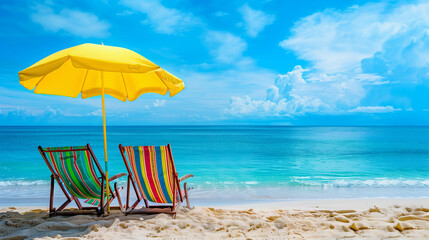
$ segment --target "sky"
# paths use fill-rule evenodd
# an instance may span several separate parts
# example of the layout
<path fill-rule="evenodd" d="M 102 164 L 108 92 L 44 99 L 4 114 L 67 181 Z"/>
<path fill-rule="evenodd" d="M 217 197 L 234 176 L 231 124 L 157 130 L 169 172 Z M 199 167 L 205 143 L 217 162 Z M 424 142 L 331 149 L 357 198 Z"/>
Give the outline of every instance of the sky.
<path fill-rule="evenodd" d="M 429 121 L 429 1 L 363 1 L 359 0 L 339 1 L 295 1 L 273 0 L 269 1 L 133 0 L 66 1 L 62 0 L 32 1 L 18 0 L 0 0 L 0 112 L 0 125 L 102 125 L 100 97 L 86 99 L 34 94 L 19 84 L 18 72 L 56 51 L 84 43 L 92 43 L 123 47 L 135 51 L 183 80 L 186 88 L 174 97 L 165 96 L 149 93 L 132 102 L 122 102 L 111 97 L 106 98 L 107 125 L 359 125 L 428 125 Z"/>

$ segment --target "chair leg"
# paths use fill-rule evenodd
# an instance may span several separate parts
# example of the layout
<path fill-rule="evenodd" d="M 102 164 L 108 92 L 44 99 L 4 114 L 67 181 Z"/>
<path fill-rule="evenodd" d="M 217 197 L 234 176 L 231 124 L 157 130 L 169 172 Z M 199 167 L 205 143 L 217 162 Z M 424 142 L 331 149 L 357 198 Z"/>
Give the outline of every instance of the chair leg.
<path fill-rule="evenodd" d="M 119 206 L 121 210 L 122 212 L 123 210 L 123 209 L 121 197 L 119 193 L 118 187 L 117 186 L 117 182 L 114 183 L 114 188 L 116 196 L 118 200 Z"/>
<path fill-rule="evenodd" d="M 129 215 L 127 214 L 132 213 L 130 212 L 136 208 L 134 207 L 138 207 L 136 206 L 141 202 L 139 201 L 141 200 L 137 199 L 132 206 L 125 210 L 125 215 Z"/>
<path fill-rule="evenodd" d="M 104 178 L 102 178 L 101 185 L 101 191 L 100 195 L 101 195 L 100 203 L 99 207 L 100 206 L 98 211 L 97 212 L 97 216 L 99 216 L 103 215 L 105 210 L 104 207 L 104 190 L 105 192 L 104 183 Z"/>
<path fill-rule="evenodd" d="M 186 197 L 187 208 L 190 208 L 189 198 L 188 193 L 187 183 L 185 181 L 184 185 L 185 199 Z"/>
<path fill-rule="evenodd" d="M 129 202 L 130 188 L 131 178 L 132 177 L 128 176 L 127 181 L 127 191 L 126 202 L 125 209 L 126 211 L 129 207 Z"/>
<path fill-rule="evenodd" d="M 50 217 L 61 213 L 64 208 L 74 200 L 75 200 L 73 196 L 69 196 L 66 191 L 64 187 L 58 178 L 55 178 L 54 174 L 52 174 L 51 177 L 50 199 L 49 214 Z M 53 206 L 54 200 L 54 192 L 55 180 L 57 181 L 67 200 L 57 209 Z"/>
<path fill-rule="evenodd" d="M 68 200 L 70 199 L 66 200 L 55 212 L 59 212 L 63 210 L 72 200 Z"/>
<path fill-rule="evenodd" d="M 51 175 L 51 182 L 50 195 L 49 212 L 49 216 L 51 216 L 55 214 L 55 208 L 53 207 L 54 195 L 54 185 L 55 187 L 54 181 L 54 177 L 55 176 Z"/>
<path fill-rule="evenodd" d="M 73 196 L 72 198 L 73 198 L 76 204 L 81 211 L 83 208 L 78 198 Z"/>

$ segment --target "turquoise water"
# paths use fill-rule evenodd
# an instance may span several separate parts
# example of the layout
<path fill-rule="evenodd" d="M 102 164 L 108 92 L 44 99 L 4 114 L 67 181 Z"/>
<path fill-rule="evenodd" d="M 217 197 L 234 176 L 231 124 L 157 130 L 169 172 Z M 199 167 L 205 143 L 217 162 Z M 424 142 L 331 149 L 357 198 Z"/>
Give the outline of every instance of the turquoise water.
<path fill-rule="evenodd" d="M 109 171 L 111 175 L 126 171 L 118 149 L 118 144 L 129 145 L 164 145 L 171 143 L 177 170 L 180 176 L 191 172 L 196 176 L 188 181 L 193 188 L 192 193 L 194 202 L 202 204 L 219 201 L 252 201 L 326 198 L 399 197 L 429 197 L 429 127 L 288 127 L 266 126 L 158 126 L 130 127 L 108 127 Z M 0 193 L 0 204 L 4 204 L 12 198 L 19 202 L 38 201 L 44 203 L 49 193 L 49 171 L 36 147 L 83 145 L 89 142 L 102 165 L 104 161 L 102 127 L 0 127 Z"/>

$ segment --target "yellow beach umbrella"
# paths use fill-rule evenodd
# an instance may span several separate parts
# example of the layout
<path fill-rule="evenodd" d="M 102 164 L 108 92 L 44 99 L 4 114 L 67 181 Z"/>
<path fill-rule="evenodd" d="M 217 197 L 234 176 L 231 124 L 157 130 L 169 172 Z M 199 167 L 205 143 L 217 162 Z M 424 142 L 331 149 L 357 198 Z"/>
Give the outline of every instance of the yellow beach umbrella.
<path fill-rule="evenodd" d="M 20 83 L 29 90 L 34 90 L 38 94 L 45 94 L 66 96 L 76 98 L 80 93 L 82 98 L 87 98 L 102 95 L 102 101 L 105 163 L 106 179 L 106 189 L 109 189 L 107 158 L 106 123 L 105 116 L 105 94 L 109 95 L 125 102 L 128 98 L 129 102 L 135 100 L 144 93 L 156 93 L 164 95 L 169 91 L 172 97 L 185 88 L 183 81 L 164 70 L 157 65 L 133 51 L 124 48 L 93 44 L 83 44 L 77 46 L 62 50 L 51 55 L 43 59 L 19 73 Z M 109 201 L 108 201 L 108 213 L 110 210 Z M 109 200 L 109 190 L 107 191 L 107 196 Z"/>

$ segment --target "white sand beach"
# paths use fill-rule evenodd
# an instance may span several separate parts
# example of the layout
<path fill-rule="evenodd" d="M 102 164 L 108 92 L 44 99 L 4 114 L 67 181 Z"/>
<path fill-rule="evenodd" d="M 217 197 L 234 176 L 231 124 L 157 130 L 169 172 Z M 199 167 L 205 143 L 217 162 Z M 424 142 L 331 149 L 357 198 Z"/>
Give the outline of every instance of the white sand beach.
<path fill-rule="evenodd" d="M 226 238 L 249 239 L 342 239 L 346 238 L 359 239 L 429 239 L 429 198 L 402 198 L 394 199 L 380 198 L 373 199 L 319 200 L 294 201 L 241 205 L 227 205 L 214 208 L 208 207 L 195 207 L 191 209 L 181 209 L 175 219 L 168 215 L 161 214 L 155 215 L 133 215 L 125 216 L 119 212 L 113 212 L 110 216 L 100 217 L 88 215 L 48 217 L 46 208 L 24 207 L 7 207 L 0 209 L 0 239 L 151 239 L 219 239 Z"/>

